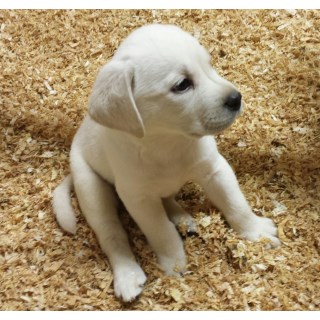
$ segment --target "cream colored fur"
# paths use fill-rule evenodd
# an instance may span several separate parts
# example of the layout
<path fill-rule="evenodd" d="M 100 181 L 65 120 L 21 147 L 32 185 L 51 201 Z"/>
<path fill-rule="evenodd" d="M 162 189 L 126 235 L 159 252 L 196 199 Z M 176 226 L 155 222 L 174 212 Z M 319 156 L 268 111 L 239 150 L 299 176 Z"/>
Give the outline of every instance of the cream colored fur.
<path fill-rule="evenodd" d="M 130 249 L 127 237 L 117 213 L 117 205 L 119 197 L 148 240 L 157 255 L 160 265 L 167 274 L 178 275 L 186 270 L 186 258 L 181 238 L 174 225 L 183 222 L 190 231 L 196 231 L 196 224 L 192 217 L 175 202 L 174 197 L 184 183 L 191 180 L 201 184 L 209 198 L 221 212 L 232 228 L 245 238 L 253 241 L 265 237 L 269 238 L 274 246 L 280 245 L 276 228 L 270 219 L 256 216 L 252 211 L 241 191 L 233 171 L 218 150 L 212 135 L 231 125 L 241 110 L 226 109 L 225 102 L 229 94 L 236 91 L 235 86 L 218 75 L 210 64 L 211 57 L 195 38 L 175 26 L 161 25 L 151 25 L 137 29 L 123 42 L 110 62 L 104 66 L 98 75 L 89 102 L 89 112 L 74 139 L 70 153 L 71 173 L 54 192 L 53 205 L 59 223 L 67 232 L 76 233 L 76 223 L 69 194 L 73 184 L 83 214 L 96 234 L 102 249 L 108 257 L 114 273 L 115 295 L 126 301 L 131 301 L 141 293 L 146 277 Z M 184 90 L 177 89 L 186 79 L 192 84 Z"/>

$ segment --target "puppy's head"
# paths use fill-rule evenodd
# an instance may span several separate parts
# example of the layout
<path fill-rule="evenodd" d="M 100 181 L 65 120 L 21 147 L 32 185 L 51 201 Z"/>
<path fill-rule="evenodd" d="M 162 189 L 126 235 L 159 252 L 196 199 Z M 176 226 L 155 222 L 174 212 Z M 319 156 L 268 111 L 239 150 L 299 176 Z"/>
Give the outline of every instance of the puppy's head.
<path fill-rule="evenodd" d="M 113 58 L 100 72 L 95 83 L 89 104 L 89 113 L 94 120 L 108 127 L 127 132 L 141 138 L 145 134 L 172 132 L 180 133 L 189 136 L 198 137 L 219 132 L 230 125 L 239 113 L 242 107 L 241 95 L 232 84 L 218 75 L 210 64 L 210 57 L 206 50 L 190 35 L 177 27 L 168 25 L 151 25 L 136 29 L 121 45 Z"/>

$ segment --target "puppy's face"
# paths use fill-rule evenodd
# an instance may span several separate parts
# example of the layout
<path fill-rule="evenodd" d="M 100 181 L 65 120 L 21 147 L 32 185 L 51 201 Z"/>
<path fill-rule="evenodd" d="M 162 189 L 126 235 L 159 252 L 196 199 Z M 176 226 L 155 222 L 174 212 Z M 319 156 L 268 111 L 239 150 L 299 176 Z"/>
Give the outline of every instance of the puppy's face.
<path fill-rule="evenodd" d="M 232 124 L 242 107 L 241 95 L 232 84 L 218 75 L 210 64 L 210 57 L 206 50 L 199 44 L 197 40 L 187 33 L 174 26 L 154 25 L 141 28 L 130 35 L 118 50 L 117 54 L 118 58 L 129 61 L 135 70 L 132 83 L 132 90 L 134 99 L 144 125 L 146 132 L 157 132 L 170 131 L 182 133 L 189 136 L 199 137 L 219 132 Z"/>

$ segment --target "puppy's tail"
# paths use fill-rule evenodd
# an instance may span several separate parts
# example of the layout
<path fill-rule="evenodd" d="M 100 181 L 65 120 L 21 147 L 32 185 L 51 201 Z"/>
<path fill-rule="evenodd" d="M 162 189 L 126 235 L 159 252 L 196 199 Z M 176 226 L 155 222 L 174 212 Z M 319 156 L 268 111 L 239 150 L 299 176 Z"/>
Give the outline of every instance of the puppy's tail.
<path fill-rule="evenodd" d="M 68 232 L 74 234 L 76 233 L 76 219 L 74 210 L 72 206 L 71 200 L 71 196 L 70 194 L 73 188 L 73 183 L 71 174 L 69 174 L 60 184 L 53 192 L 53 210 L 56 216 L 58 222 L 63 229 Z"/>

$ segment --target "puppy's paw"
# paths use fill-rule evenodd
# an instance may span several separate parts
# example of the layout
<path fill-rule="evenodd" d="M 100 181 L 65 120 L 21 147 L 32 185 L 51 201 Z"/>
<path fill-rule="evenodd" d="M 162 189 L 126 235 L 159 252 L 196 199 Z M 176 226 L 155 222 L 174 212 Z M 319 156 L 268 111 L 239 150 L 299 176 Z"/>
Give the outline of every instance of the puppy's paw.
<path fill-rule="evenodd" d="M 186 272 L 186 259 L 184 253 L 180 256 L 182 257 L 175 257 L 175 258 L 163 256 L 159 256 L 158 259 L 161 267 L 167 275 L 177 276 L 177 277 Z"/>
<path fill-rule="evenodd" d="M 141 268 L 138 264 L 133 264 L 129 266 L 122 266 L 118 268 L 114 271 L 114 285 L 115 295 L 119 298 L 126 302 L 130 302 L 134 300 L 143 290 L 143 286 L 147 279 L 146 276 Z"/>
<path fill-rule="evenodd" d="M 196 222 L 191 215 L 184 210 L 176 201 L 175 199 L 171 197 L 163 200 L 163 203 L 169 218 L 174 224 L 180 233 L 184 236 L 184 235 L 188 235 L 197 234 L 197 226 Z"/>
<path fill-rule="evenodd" d="M 242 231 L 239 232 L 240 234 L 241 235 L 247 239 L 252 241 L 256 241 L 262 238 L 266 238 L 270 240 L 271 242 L 269 247 L 273 247 L 273 248 L 277 247 L 281 245 L 281 243 L 277 236 L 277 228 L 272 220 L 268 218 L 256 216 L 248 225 L 242 226 Z"/>
<path fill-rule="evenodd" d="M 196 220 L 192 218 L 193 217 L 189 214 L 187 212 L 184 216 L 180 216 L 180 218 L 175 220 L 174 223 L 176 227 L 182 236 L 189 235 L 193 235 L 198 234 L 198 228 Z"/>
<path fill-rule="evenodd" d="M 178 230 L 183 236 L 188 235 L 193 235 L 198 233 L 198 231 L 197 224 L 195 220 L 189 213 L 185 212 L 181 213 L 182 212 L 175 213 L 177 214 L 171 213 L 170 217 L 172 221 L 175 225 Z"/>

